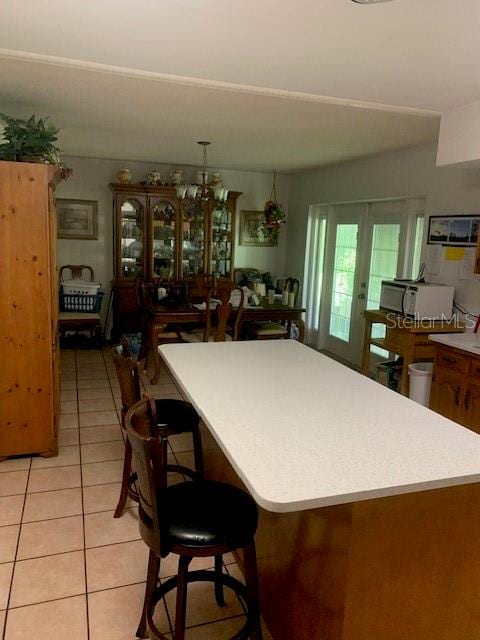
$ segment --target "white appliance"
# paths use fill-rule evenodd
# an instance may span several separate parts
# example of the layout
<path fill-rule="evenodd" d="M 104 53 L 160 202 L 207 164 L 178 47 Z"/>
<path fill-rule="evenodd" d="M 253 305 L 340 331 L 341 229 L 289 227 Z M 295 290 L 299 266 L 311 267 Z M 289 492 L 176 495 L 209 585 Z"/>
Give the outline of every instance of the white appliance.
<path fill-rule="evenodd" d="M 382 281 L 380 303 L 380 308 L 410 316 L 418 320 L 427 319 L 450 319 L 453 312 L 453 305 L 454 287 L 446 285 L 398 281 Z"/>

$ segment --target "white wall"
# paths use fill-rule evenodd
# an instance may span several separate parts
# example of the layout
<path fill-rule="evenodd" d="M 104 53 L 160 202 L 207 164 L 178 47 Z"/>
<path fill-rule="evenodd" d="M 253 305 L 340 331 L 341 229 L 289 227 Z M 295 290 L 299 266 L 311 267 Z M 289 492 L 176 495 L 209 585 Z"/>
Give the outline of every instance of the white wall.
<path fill-rule="evenodd" d="M 437 165 L 441 166 L 459 163 L 474 162 L 479 163 L 480 159 L 480 102 L 476 102 L 471 104 L 455 108 L 442 114 L 439 136 L 437 155 Z"/>
<path fill-rule="evenodd" d="M 110 289 L 110 282 L 113 276 L 113 219 L 112 196 L 107 184 L 116 181 L 116 172 L 125 166 L 131 170 L 134 182 L 143 181 L 150 170 L 158 169 L 166 177 L 173 165 L 72 157 L 63 157 L 64 164 L 73 169 L 73 176 L 57 188 L 56 197 L 86 199 L 98 201 L 98 240 L 67 240 L 61 239 L 57 241 L 57 265 L 86 263 L 94 268 L 96 279 L 101 282 L 107 302 Z M 264 202 L 270 197 L 272 182 L 272 175 L 267 173 L 225 170 L 220 169 L 225 186 L 231 190 L 242 192 L 237 205 L 237 229 L 235 235 L 235 267 L 246 266 L 255 267 L 278 276 L 284 275 L 285 266 L 286 229 L 282 229 L 278 247 L 247 247 L 238 245 L 238 226 L 241 210 L 262 210 Z M 289 177 L 279 175 L 277 179 L 278 199 L 286 206 L 288 202 L 289 192 Z M 193 180 L 196 169 L 183 167 L 186 181 Z M 104 302 L 102 312 L 106 313 L 107 303 Z"/>
<path fill-rule="evenodd" d="M 436 148 L 433 144 L 412 149 L 393 152 L 365 159 L 333 166 L 292 176 L 290 184 L 289 217 L 286 256 L 286 272 L 303 277 L 303 273 L 307 218 L 309 205 L 323 203 L 426 195 L 426 215 L 453 214 L 480 214 L 480 171 L 476 169 L 455 167 L 435 167 Z M 458 280 L 459 265 L 456 261 L 444 264 L 440 275 L 436 280 L 455 285 L 457 301 L 473 313 L 480 313 L 480 279 Z"/>

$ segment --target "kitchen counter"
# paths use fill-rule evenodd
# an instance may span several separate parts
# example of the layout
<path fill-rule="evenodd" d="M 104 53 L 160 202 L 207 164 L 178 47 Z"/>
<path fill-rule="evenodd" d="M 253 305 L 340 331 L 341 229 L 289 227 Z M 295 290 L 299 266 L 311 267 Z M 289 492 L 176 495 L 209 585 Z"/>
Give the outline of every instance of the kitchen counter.
<path fill-rule="evenodd" d="M 469 332 L 470 333 L 452 334 L 429 334 L 429 340 L 476 355 L 480 355 L 480 334 Z"/>
<path fill-rule="evenodd" d="M 202 439 L 206 477 L 247 487 L 259 505 L 259 524 L 256 541 L 262 613 L 274 640 L 466 640 L 478 640 L 480 576 L 480 439 L 476 434 L 295 341 L 264 341 L 162 345 L 160 351 L 181 387 L 203 418 Z"/>
<path fill-rule="evenodd" d="M 190 400 L 198 410 L 224 454 L 261 507 L 273 512 L 287 512 L 480 481 L 480 439 L 473 433 L 296 341 L 282 340 L 165 345 L 160 348 L 160 352 Z"/>

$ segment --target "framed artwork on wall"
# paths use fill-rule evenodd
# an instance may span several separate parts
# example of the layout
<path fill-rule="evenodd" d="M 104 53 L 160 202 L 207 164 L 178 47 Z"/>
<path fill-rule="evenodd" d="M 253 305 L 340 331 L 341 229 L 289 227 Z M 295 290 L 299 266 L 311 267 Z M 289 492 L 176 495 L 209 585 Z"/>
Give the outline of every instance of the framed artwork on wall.
<path fill-rule="evenodd" d="M 448 216 L 430 216 L 429 223 L 427 243 L 444 245 L 469 247 L 477 245 L 480 223 L 480 215 L 450 215 Z"/>
<path fill-rule="evenodd" d="M 240 245 L 265 247 L 277 246 L 270 239 L 266 237 L 263 231 L 262 224 L 265 220 L 265 211 L 249 211 L 243 210 L 240 215 L 239 242 Z"/>
<path fill-rule="evenodd" d="M 97 239 L 97 227 L 98 205 L 97 201 L 74 199 L 66 199 L 56 198 L 57 224 L 57 237 L 60 239 L 80 239 L 93 240 Z"/>

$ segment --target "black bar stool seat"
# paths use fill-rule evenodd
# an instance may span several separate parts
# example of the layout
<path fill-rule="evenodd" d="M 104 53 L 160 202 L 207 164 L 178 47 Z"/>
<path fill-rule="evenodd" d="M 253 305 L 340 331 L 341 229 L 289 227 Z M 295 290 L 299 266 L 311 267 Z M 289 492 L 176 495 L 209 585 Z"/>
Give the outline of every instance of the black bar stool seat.
<path fill-rule="evenodd" d="M 186 617 L 188 584 L 200 581 L 213 582 L 217 605 L 225 605 L 223 587 L 233 590 L 244 604 L 247 615 L 245 625 L 231 638 L 237 640 L 262 640 L 258 595 L 258 582 L 254 536 L 258 522 L 258 510 L 255 501 L 244 491 L 234 486 L 221 482 L 200 479 L 167 486 L 168 427 L 160 427 L 156 414 L 156 406 L 153 400 L 145 399 L 131 406 L 125 417 L 125 426 L 132 451 L 132 468 L 136 472 L 139 501 L 139 532 L 150 551 L 148 563 L 145 598 L 137 635 L 146 638 L 146 632 L 154 640 L 166 640 L 155 623 L 155 607 L 169 591 L 176 589 L 176 602 L 174 640 L 184 640 Z M 223 572 L 223 554 L 242 548 L 245 584 Z M 157 586 L 161 560 L 172 552 L 179 556 L 177 575 Z M 188 571 L 189 565 L 194 557 L 214 557 L 214 570 Z"/>

